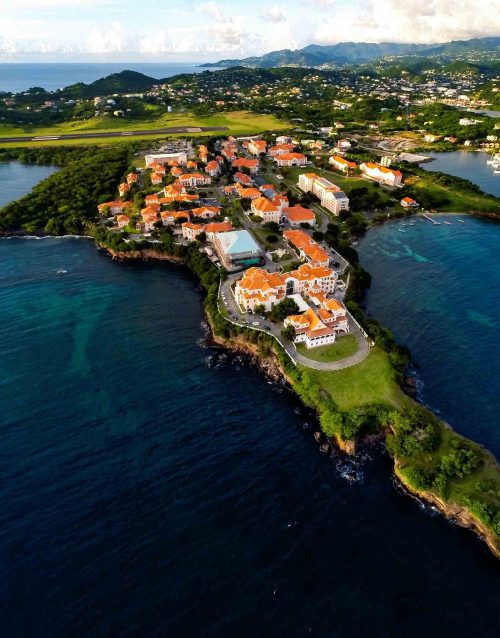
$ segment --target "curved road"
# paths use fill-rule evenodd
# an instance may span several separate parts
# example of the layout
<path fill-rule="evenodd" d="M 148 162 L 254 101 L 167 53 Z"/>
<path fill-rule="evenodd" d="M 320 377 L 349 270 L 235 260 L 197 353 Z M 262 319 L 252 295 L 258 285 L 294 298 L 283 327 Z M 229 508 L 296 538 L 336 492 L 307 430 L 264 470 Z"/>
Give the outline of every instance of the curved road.
<path fill-rule="evenodd" d="M 29 142 L 40 142 L 60 140 L 70 140 L 96 138 L 129 137 L 149 135 L 161 135 L 165 134 L 211 132 L 216 132 L 227 131 L 228 127 L 218 126 L 213 127 L 174 127 L 158 129 L 139 130 L 129 131 L 117 131 L 113 132 L 109 131 L 85 133 L 75 133 L 56 135 L 52 135 L 5 137 L 0 138 L 0 143 Z"/>
<path fill-rule="evenodd" d="M 221 286 L 220 292 L 223 297 L 219 297 L 219 304 L 224 304 L 230 316 L 231 321 L 248 328 L 267 332 L 273 335 L 296 363 L 309 368 L 324 371 L 338 371 L 361 363 L 368 356 L 370 349 L 369 343 L 348 314 L 350 331 L 356 338 L 358 343 L 358 350 L 352 355 L 341 360 L 330 362 L 320 362 L 310 359 L 299 353 L 290 341 L 283 339 L 279 326 L 267 320 L 262 320 L 257 316 L 249 314 L 248 319 L 242 319 L 231 289 L 232 284 L 239 275 L 228 276 Z M 252 324 L 258 322 L 257 327 Z"/>

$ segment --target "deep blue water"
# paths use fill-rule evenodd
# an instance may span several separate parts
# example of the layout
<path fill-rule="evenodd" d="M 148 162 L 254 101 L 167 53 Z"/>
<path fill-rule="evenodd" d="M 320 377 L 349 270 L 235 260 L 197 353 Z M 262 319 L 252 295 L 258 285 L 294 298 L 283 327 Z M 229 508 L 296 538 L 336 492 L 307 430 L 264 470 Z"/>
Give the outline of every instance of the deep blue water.
<path fill-rule="evenodd" d="M 422 397 L 459 431 L 488 447 L 500 460 L 500 376 L 498 366 L 500 358 L 500 224 L 465 216 L 439 215 L 442 224 L 438 227 L 418 217 L 415 226 L 408 227 L 407 221 L 387 223 L 371 230 L 358 246 L 362 264 L 373 276 L 372 286 L 367 297 L 367 310 L 384 324 L 391 328 L 398 340 L 410 348 L 423 384 Z"/>
<path fill-rule="evenodd" d="M 420 167 L 428 171 L 438 171 L 450 174 L 470 181 L 479 186 L 482 191 L 495 196 L 500 197 L 500 174 L 496 174 L 492 166 L 486 163 L 490 156 L 482 152 L 458 151 L 429 153 L 428 156 L 434 158 L 432 162 L 420 164 Z"/>
<path fill-rule="evenodd" d="M 160 79 L 184 73 L 206 72 L 195 63 L 153 63 L 121 62 L 119 63 L 0 63 L 0 91 L 11 92 L 21 92 L 33 87 L 41 87 L 51 91 L 57 90 L 78 82 L 90 83 L 103 77 L 126 70 L 131 70 L 139 72 L 154 78 Z"/>
<path fill-rule="evenodd" d="M 26 165 L 15 162 L 0 163 L 0 208 L 14 199 L 16 199 L 28 193 L 39 182 L 57 171 L 57 167 L 48 166 L 30 165 Z"/>
<path fill-rule="evenodd" d="M 195 281 L 182 267 L 120 264 L 97 252 L 88 240 L 54 239 L 34 240 L 0 239 L 0 633 L 5 637 L 185 636 L 396 637 L 498 635 L 499 564 L 473 535 L 424 510 L 393 487 L 387 462 L 382 457 L 364 466 L 364 481 L 353 485 L 341 478 L 334 461 L 320 454 L 292 395 L 268 384 L 260 372 L 232 357 L 210 368 L 206 358 L 219 352 L 201 347 L 202 298 Z M 459 366 L 448 351 L 443 367 Z"/>

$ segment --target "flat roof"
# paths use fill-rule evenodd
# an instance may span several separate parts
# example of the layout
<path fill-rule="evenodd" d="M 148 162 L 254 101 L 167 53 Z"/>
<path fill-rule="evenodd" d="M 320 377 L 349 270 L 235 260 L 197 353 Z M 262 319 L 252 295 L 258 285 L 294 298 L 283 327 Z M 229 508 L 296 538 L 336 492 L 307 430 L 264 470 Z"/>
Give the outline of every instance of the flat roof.
<path fill-rule="evenodd" d="M 223 252 L 229 255 L 233 255 L 243 253 L 261 253 L 262 250 L 247 230 L 237 230 L 228 232 L 218 235 L 218 240 Z"/>

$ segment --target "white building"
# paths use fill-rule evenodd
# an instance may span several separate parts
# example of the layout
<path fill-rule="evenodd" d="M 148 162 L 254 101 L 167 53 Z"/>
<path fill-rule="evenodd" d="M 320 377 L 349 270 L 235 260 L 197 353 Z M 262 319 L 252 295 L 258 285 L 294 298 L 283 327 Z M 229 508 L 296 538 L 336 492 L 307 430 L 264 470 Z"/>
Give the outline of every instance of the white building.
<path fill-rule="evenodd" d="M 187 164 L 187 153 L 182 151 L 182 152 L 169 153 L 147 154 L 145 157 L 145 161 L 146 167 L 148 167 L 155 163 L 164 165 L 174 161 L 180 164 Z"/>

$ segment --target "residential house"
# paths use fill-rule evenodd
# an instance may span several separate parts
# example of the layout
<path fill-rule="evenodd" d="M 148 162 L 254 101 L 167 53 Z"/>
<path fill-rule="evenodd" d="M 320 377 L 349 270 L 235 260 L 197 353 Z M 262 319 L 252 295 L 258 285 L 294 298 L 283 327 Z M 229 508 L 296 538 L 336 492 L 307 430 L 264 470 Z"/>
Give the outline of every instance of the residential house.
<path fill-rule="evenodd" d="M 206 172 L 210 177 L 214 177 L 218 175 L 220 168 L 219 169 L 219 164 L 217 161 L 213 160 L 207 163 L 205 168 Z"/>
<path fill-rule="evenodd" d="M 284 322 L 285 327 L 290 325 L 295 328 L 295 335 L 294 342 L 299 343 L 305 343 L 307 348 L 312 348 L 326 345 L 334 343 L 336 339 L 336 334 L 332 327 L 328 326 L 326 322 L 321 319 L 311 307 L 307 311 L 302 314 L 288 316 Z"/>
<path fill-rule="evenodd" d="M 259 171 L 259 159 L 236 158 L 232 163 L 232 168 L 238 169 L 247 168 L 251 174 L 257 174 Z"/>
<path fill-rule="evenodd" d="M 283 167 L 302 166 L 306 165 L 308 160 L 306 156 L 300 153 L 286 153 L 281 155 L 277 155 L 274 160 L 279 167 Z"/>
<path fill-rule="evenodd" d="M 187 187 L 196 188 L 196 187 L 210 185 L 211 183 L 211 179 L 209 176 L 198 173 L 188 173 L 180 176 L 178 181 L 183 187 Z"/>
<path fill-rule="evenodd" d="M 191 209 L 193 216 L 198 217 L 204 219 L 211 219 L 219 215 L 221 211 L 221 207 L 211 206 L 201 206 L 203 207 Z"/>
<path fill-rule="evenodd" d="M 158 213 L 154 211 L 150 211 L 149 209 L 142 210 L 142 218 L 145 231 L 151 231 L 155 229 L 155 225 L 158 221 Z"/>
<path fill-rule="evenodd" d="M 419 206 L 418 202 L 417 202 L 413 199 L 409 197 L 404 197 L 400 202 L 401 206 L 405 208 L 418 208 Z"/>
<path fill-rule="evenodd" d="M 267 142 L 263 140 L 251 140 L 247 146 L 247 150 L 250 154 L 258 156 L 258 155 L 266 153 L 267 146 Z"/>
<path fill-rule="evenodd" d="M 121 214 L 117 215 L 116 219 L 118 228 L 121 229 L 124 227 L 128 226 L 131 220 L 129 216 Z"/>
<path fill-rule="evenodd" d="M 201 224 L 197 224 L 189 222 L 182 223 L 182 233 L 184 238 L 191 242 L 196 240 L 196 239 L 201 233 L 205 232 L 205 226 Z"/>
<path fill-rule="evenodd" d="M 273 222 L 279 223 L 281 219 L 281 208 L 276 206 L 264 197 L 259 197 L 252 200 L 251 211 L 254 215 L 261 218 L 264 223 Z"/>
<path fill-rule="evenodd" d="M 182 211 L 169 211 L 161 211 L 160 215 L 163 226 L 170 226 L 190 221 L 191 217 L 190 212 L 186 210 Z"/>
<path fill-rule="evenodd" d="M 400 186 L 402 181 L 402 173 L 398 170 L 394 170 L 372 163 L 364 163 L 360 165 L 361 171 L 368 177 L 383 184 L 390 186 Z"/>
<path fill-rule="evenodd" d="M 214 241 L 214 236 L 219 233 L 229 232 L 234 230 L 232 224 L 227 220 L 221 222 L 211 222 L 205 226 L 205 230 L 207 238 L 207 241 L 212 242 Z"/>
<path fill-rule="evenodd" d="M 150 176 L 151 184 L 154 185 L 158 185 L 163 183 L 163 176 L 160 174 L 153 172 Z"/>
<path fill-rule="evenodd" d="M 124 182 L 120 184 L 118 188 L 119 196 L 122 197 L 130 191 L 130 186 L 125 182 Z"/>
<path fill-rule="evenodd" d="M 127 202 L 121 201 L 112 201 L 108 202 L 98 205 L 98 210 L 99 214 L 103 214 L 108 208 L 111 215 L 116 215 L 121 214 L 132 207 L 132 202 Z"/>
<path fill-rule="evenodd" d="M 139 176 L 135 173 L 131 171 L 126 177 L 127 184 L 130 186 L 138 184 L 139 180 Z"/>
<path fill-rule="evenodd" d="M 239 184 L 243 186 L 249 186 L 254 183 L 253 182 L 252 178 L 248 175 L 244 173 L 238 172 L 236 172 L 233 177 L 234 181 Z"/>
<path fill-rule="evenodd" d="M 294 151 L 295 147 L 293 144 L 278 144 L 273 146 L 268 149 L 268 155 L 274 158 L 274 157 L 285 154 L 288 154 Z"/>
<path fill-rule="evenodd" d="M 329 157 L 329 164 L 338 170 L 344 172 L 355 170 L 357 166 L 355 162 L 349 161 L 337 155 Z"/>
<path fill-rule="evenodd" d="M 316 224 L 316 217 L 314 212 L 310 209 L 298 205 L 293 207 L 287 207 L 282 209 L 282 214 L 281 221 L 287 221 L 291 227 L 297 227 L 304 223 L 308 224 L 313 228 Z"/>

